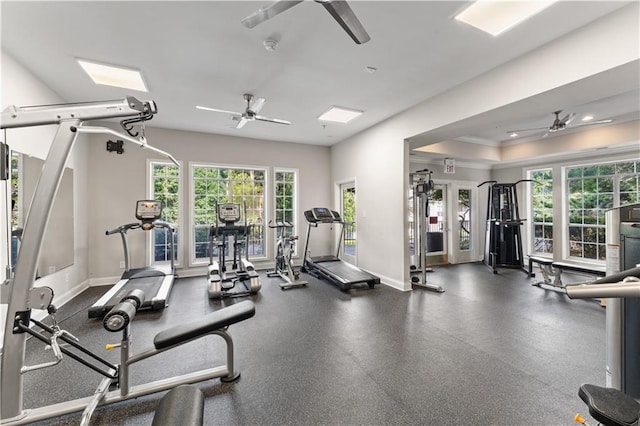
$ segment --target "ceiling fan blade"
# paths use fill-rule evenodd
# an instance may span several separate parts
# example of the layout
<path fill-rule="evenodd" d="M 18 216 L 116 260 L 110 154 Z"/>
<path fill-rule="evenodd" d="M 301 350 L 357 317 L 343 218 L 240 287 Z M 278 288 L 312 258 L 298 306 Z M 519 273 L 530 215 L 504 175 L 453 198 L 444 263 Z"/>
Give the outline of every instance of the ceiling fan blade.
<path fill-rule="evenodd" d="M 591 122 L 579 123 L 572 126 L 569 127 L 571 128 L 580 127 L 585 126 L 601 124 L 610 123 L 614 121 L 615 120 L 609 119 L 605 119 L 607 120 L 600 120 Z"/>
<path fill-rule="evenodd" d="M 563 123 L 566 125 L 567 125 L 575 118 L 577 114 L 575 113 L 569 113 L 571 114 L 567 114 L 561 121 Z"/>
<path fill-rule="evenodd" d="M 370 37 L 346 1 L 340 0 L 315 0 L 322 4 L 338 23 L 349 35 L 357 44 L 362 44 L 369 41 Z"/>
<path fill-rule="evenodd" d="M 201 106 L 196 106 L 197 109 L 209 111 L 225 113 L 239 116 L 242 114 L 241 113 L 225 110 L 207 107 Z"/>
<path fill-rule="evenodd" d="M 507 130 L 506 133 L 515 133 L 531 131 L 547 130 L 550 128 L 546 127 L 542 127 L 540 128 L 533 128 L 525 129 L 511 130 Z"/>
<path fill-rule="evenodd" d="M 264 106 L 265 100 L 264 98 L 255 98 L 249 107 L 249 110 L 255 113 L 258 113 L 262 108 Z"/>
<path fill-rule="evenodd" d="M 241 20 L 241 22 L 245 27 L 250 29 L 267 20 L 281 13 L 302 2 L 304 0 L 299 0 L 295 1 L 277 1 L 261 8 L 255 12 Z"/>
<path fill-rule="evenodd" d="M 291 124 L 291 122 L 284 120 L 272 118 L 270 118 L 262 116 L 257 116 L 257 114 L 254 118 L 257 120 L 262 121 L 276 123 L 280 124 L 289 125 Z"/>
<path fill-rule="evenodd" d="M 235 128 L 238 129 L 239 129 L 245 126 L 245 125 L 249 120 L 243 117 L 241 117 L 237 124 Z"/>

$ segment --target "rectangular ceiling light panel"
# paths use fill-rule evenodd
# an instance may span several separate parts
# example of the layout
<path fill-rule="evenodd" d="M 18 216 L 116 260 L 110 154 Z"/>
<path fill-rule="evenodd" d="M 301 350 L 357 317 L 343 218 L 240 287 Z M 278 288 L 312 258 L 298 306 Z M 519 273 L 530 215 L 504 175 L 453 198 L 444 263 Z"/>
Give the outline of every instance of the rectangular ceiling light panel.
<path fill-rule="evenodd" d="M 97 84 L 105 85 L 140 91 L 146 92 L 148 91 L 141 74 L 138 70 L 96 63 L 78 59 L 78 63 L 92 79 Z"/>
<path fill-rule="evenodd" d="M 346 123 L 363 114 L 363 111 L 360 111 L 347 108 L 332 106 L 331 108 L 318 117 L 319 120 L 324 121 L 329 121 L 341 123 Z"/>
<path fill-rule="evenodd" d="M 484 0 L 477 0 L 470 6 L 454 17 L 454 19 L 475 27 L 494 36 L 496 36 L 522 22 L 553 4 L 557 0 L 543 1 L 506 1 Z"/>

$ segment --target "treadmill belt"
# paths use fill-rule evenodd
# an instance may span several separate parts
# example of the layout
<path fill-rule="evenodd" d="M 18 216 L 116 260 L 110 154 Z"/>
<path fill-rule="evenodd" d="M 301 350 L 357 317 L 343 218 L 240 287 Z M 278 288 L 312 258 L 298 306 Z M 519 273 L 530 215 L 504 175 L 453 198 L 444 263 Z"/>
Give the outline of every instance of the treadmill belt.
<path fill-rule="evenodd" d="M 331 262 L 321 262 L 316 265 L 319 269 L 323 269 L 333 276 L 338 277 L 343 283 L 354 284 L 356 283 L 371 282 L 379 283 L 379 278 L 372 275 L 348 263 L 341 261 L 335 261 Z"/>
<path fill-rule="evenodd" d="M 143 291 L 145 296 L 145 301 L 142 306 L 144 307 L 150 305 L 152 300 L 157 294 L 165 276 L 156 276 L 131 279 L 106 303 L 104 309 L 106 309 L 105 313 L 118 303 L 132 290 L 139 289 Z"/>

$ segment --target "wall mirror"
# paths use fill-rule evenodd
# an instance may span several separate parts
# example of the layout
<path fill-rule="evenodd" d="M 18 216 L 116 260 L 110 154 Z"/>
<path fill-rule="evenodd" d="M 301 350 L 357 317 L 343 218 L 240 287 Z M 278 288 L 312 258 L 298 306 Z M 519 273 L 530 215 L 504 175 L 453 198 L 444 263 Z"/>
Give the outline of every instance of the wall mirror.
<path fill-rule="evenodd" d="M 73 170 L 67 167 L 64 172 L 62 180 L 53 206 L 44 238 L 37 270 L 37 279 L 74 264 L 73 196 Z M 12 262 L 14 266 L 19 255 L 22 230 L 37 183 L 44 164 L 43 160 L 13 151 L 11 159 L 12 169 Z"/>

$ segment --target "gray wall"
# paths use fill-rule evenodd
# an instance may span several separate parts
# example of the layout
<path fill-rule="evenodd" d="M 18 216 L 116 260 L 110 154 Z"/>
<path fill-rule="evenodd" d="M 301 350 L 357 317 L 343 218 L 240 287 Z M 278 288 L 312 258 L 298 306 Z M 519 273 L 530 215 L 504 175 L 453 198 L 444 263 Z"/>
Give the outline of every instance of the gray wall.
<path fill-rule="evenodd" d="M 178 225 L 187 230 L 189 215 L 189 163 L 193 162 L 240 166 L 268 166 L 271 174 L 274 167 L 298 169 L 298 213 L 299 255 L 303 252 L 306 229 L 303 211 L 312 207 L 330 205 L 330 151 L 328 147 L 274 142 L 148 127 L 146 133 L 148 143 L 170 153 L 182 164 L 182 200 L 181 221 Z M 123 257 L 121 241 L 117 236 L 105 236 L 105 231 L 126 223 L 135 222 L 134 212 L 136 200 L 147 198 L 147 159 L 162 160 L 160 156 L 125 142 L 123 155 L 107 152 L 105 148 L 106 138 L 95 138 L 89 149 L 89 204 L 91 211 L 91 224 L 89 232 L 89 242 L 91 249 L 89 268 L 92 279 L 109 281 L 122 273 L 118 266 Z M 146 265 L 144 232 L 132 231 L 130 235 L 132 266 Z M 329 250 L 326 239 L 312 239 L 311 251 L 318 252 Z M 181 268 L 188 268 L 189 252 L 187 244 L 180 244 Z M 179 271 L 183 276 L 204 273 L 204 266 L 187 271 Z M 271 218 L 273 206 L 269 199 L 267 219 Z M 274 245 L 273 234 L 269 233 L 268 250 Z M 270 266 L 271 262 L 263 264 L 256 262 L 256 268 Z M 268 252 L 269 260 L 274 255 Z"/>

